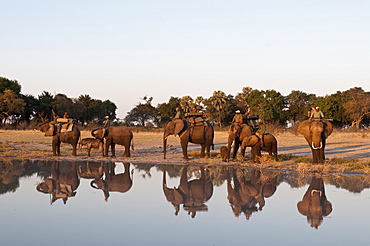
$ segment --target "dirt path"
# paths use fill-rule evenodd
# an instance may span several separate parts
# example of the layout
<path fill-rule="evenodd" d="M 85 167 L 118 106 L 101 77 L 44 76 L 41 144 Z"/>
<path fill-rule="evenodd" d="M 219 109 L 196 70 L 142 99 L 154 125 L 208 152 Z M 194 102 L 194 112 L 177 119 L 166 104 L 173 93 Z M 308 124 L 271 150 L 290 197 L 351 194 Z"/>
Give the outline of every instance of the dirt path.
<path fill-rule="evenodd" d="M 162 133 L 146 132 L 134 133 L 134 150 L 131 158 L 121 158 L 125 147 L 116 145 L 116 158 L 103 158 L 97 149 L 92 151 L 91 157 L 87 157 L 86 148 L 79 150 L 77 157 L 71 156 L 72 149 L 70 145 L 62 144 L 60 157 L 56 157 L 52 156 L 50 137 L 44 137 L 43 133 L 35 131 L 0 131 L 0 162 L 2 158 L 22 158 L 40 160 L 69 160 L 92 161 L 126 161 L 134 163 L 163 164 L 183 164 L 181 148 L 179 144 L 179 138 L 171 136 L 168 140 L 169 147 L 166 160 L 163 160 Z M 307 170 L 318 169 L 328 172 L 349 172 L 370 173 L 368 167 L 364 170 L 360 170 L 350 167 L 346 167 L 346 161 L 351 162 L 355 161 L 361 163 L 370 161 L 370 133 L 366 132 L 353 133 L 345 132 L 334 132 L 327 140 L 326 154 L 327 162 L 325 165 L 313 165 L 309 163 L 302 163 L 295 161 L 298 157 L 304 157 L 311 158 L 311 151 L 305 140 L 302 136 L 289 133 L 277 134 L 279 161 L 276 162 L 268 158 L 263 158 L 263 168 L 289 170 L 302 170 L 302 168 Z M 227 132 L 215 132 L 215 148 L 210 159 L 199 159 L 200 145 L 189 144 L 190 161 L 185 162 L 189 164 L 210 165 L 244 165 L 257 167 L 261 167 L 261 164 L 251 164 L 248 157 L 244 162 L 230 162 L 226 163 L 221 161 L 219 153 L 219 148 L 227 144 Z M 91 137 L 90 131 L 82 131 L 82 138 Z M 336 159 L 342 159 L 343 164 L 331 163 Z M 265 156 L 267 152 L 261 153 Z"/>

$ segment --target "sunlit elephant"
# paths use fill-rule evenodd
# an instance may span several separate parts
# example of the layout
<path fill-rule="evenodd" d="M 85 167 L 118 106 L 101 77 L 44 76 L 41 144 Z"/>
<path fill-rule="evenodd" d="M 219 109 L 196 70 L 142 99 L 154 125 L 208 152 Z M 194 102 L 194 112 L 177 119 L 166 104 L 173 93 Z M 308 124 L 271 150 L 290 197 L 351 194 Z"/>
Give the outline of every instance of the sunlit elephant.
<path fill-rule="evenodd" d="M 244 159 L 245 155 L 245 151 L 246 147 L 251 147 L 251 158 L 252 162 L 260 163 L 261 151 L 261 145 L 262 147 L 261 139 L 256 135 L 255 134 L 248 136 L 244 137 L 244 138 L 241 145 L 241 154 Z"/>
<path fill-rule="evenodd" d="M 88 161 L 85 166 L 85 168 L 82 168 L 82 165 L 79 165 L 78 168 L 78 173 L 81 178 L 90 179 L 100 179 L 103 175 L 103 162 L 102 164 L 101 162 L 99 167 L 91 167 L 91 166 Z"/>
<path fill-rule="evenodd" d="M 313 163 L 324 163 L 325 159 L 325 155 L 324 152 L 326 144 L 326 140 L 328 136 L 332 134 L 333 130 L 333 125 L 329 121 L 323 120 L 307 120 L 300 123 L 298 127 L 298 132 L 304 136 L 310 147 L 312 151 L 313 159 Z"/>
<path fill-rule="evenodd" d="M 52 136 L 52 145 L 53 155 L 56 156 L 60 156 L 60 146 L 62 142 L 65 143 L 71 144 L 73 148 L 72 153 L 73 157 L 77 155 L 77 148 L 78 142 L 80 138 L 80 132 L 79 128 L 75 125 L 71 125 L 69 129 L 64 132 L 59 132 L 59 130 L 57 130 L 57 126 L 49 123 L 47 123 L 49 122 L 39 123 L 38 128 L 39 130 L 46 133 L 50 133 L 49 136 Z"/>
<path fill-rule="evenodd" d="M 62 198 L 65 205 L 69 197 L 73 197 L 76 195 L 76 191 L 80 183 L 80 180 L 77 173 L 77 166 L 75 162 L 69 163 L 71 162 L 66 162 L 60 163 L 56 161 L 52 163 L 51 172 L 52 175 L 51 178 L 47 178 L 41 183 L 37 185 L 36 189 L 40 192 L 52 195 L 51 204 L 52 204 L 58 199 Z"/>
<path fill-rule="evenodd" d="M 201 144 L 201 152 L 200 157 L 202 158 L 206 157 L 210 157 L 210 148 L 213 148 L 214 132 L 213 126 L 207 121 L 201 124 L 193 126 L 186 120 L 177 119 L 172 121 L 171 121 L 166 125 L 163 136 L 164 159 L 166 159 L 167 139 L 170 135 L 178 135 L 180 138 L 180 143 L 182 148 L 183 154 L 183 159 L 188 161 L 188 152 L 187 154 L 188 143 Z"/>
<path fill-rule="evenodd" d="M 91 187 L 102 190 L 104 194 L 105 200 L 107 202 L 111 192 L 117 192 L 124 193 L 128 192 L 131 188 L 133 184 L 133 174 L 134 170 L 130 171 L 130 163 L 123 163 L 124 169 L 124 173 L 115 174 L 115 163 L 104 163 L 104 170 L 105 178 L 95 179 L 90 182 Z M 110 164 L 110 169 L 109 167 Z"/>
<path fill-rule="evenodd" d="M 227 191 L 228 193 L 227 198 L 230 204 L 235 217 L 239 217 L 242 212 L 246 211 L 246 218 L 249 219 L 250 214 L 247 210 L 255 207 L 256 202 L 254 198 L 258 195 L 258 191 L 249 181 L 245 180 L 244 176 L 239 179 L 237 175 L 237 169 L 233 168 L 229 168 L 227 179 Z M 254 210 L 257 211 L 257 209 Z"/>
<path fill-rule="evenodd" d="M 167 186 L 166 173 L 166 166 L 164 166 L 163 175 L 163 181 L 162 185 L 163 191 L 166 197 L 167 201 L 171 202 L 175 209 L 175 215 L 178 215 L 180 209 L 180 205 L 183 204 L 183 208 L 189 213 L 193 219 L 196 215 L 196 211 L 208 211 L 208 207 L 204 203 L 212 197 L 213 193 L 213 185 L 210 179 L 209 171 L 203 167 L 200 167 L 201 177 L 197 179 L 190 180 L 189 182 L 187 177 L 188 169 L 188 165 L 185 165 L 182 170 L 180 179 L 180 183 L 178 187 L 170 188 Z"/>
<path fill-rule="evenodd" d="M 307 220 L 311 227 L 318 229 L 322 222 L 324 217 L 329 215 L 332 211 L 332 204 L 328 201 L 326 197 L 324 183 L 322 178 L 317 177 L 313 177 L 307 191 L 304 195 L 302 201 L 298 202 L 297 207 L 299 212 L 303 215 L 307 217 Z"/>
<path fill-rule="evenodd" d="M 234 160 L 236 158 L 237 152 L 240 146 L 244 139 L 245 138 L 251 136 L 253 133 L 253 128 L 246 124 L 241 124 L 235 123 L 230 126 L 230 127 L 228 131 L 228 147 L 227 145 L 228 151 L 228 159 L 230 159 L 231 147 L 234 142 L 234 146 L 231 158 Z"/>
<path fill-rule="evenodd" d="M 111 147 L 112 157 L 115 157 L 115 145 L 117 144 L 122 145 L 126 148 L 124 152 L 123 157 L 129 157 L 131 156 L 130 151 L 130 147 L 134 148 L 132 141 L 133 141 L 133 135 L 132 131 L 128 128 L 124 126 L 120 126 L 114 127 L 115 126 L 111 126 L 106 129 L 107 128 L 98 128 L 91 131 L 92 136 L 101 140 L 105 140 L 104 152 L 104 156 L 108 157 L 109 146 Z"/>

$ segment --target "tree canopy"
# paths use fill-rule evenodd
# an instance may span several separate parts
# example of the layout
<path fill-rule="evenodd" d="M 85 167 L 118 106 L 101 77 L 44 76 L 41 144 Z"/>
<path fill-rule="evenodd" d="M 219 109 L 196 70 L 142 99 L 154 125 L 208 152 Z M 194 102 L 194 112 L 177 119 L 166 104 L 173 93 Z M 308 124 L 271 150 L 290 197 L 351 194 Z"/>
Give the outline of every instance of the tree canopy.
<path fill-rule="evenodd" d="M 313 106 L 319 106 L 327 119 L 332 119 L 337 126 L 351 126 L 357 128 L 369 126 L 370 118 L 370 93 L 359 87 L 355 87 L 343 92 L 339 91 L 333 94 L 324 96 L 318 96 L 293 89 L 290 94 L 285 96 L 273 89 L 265 90 L 258 90 L 245 85 L 236 96 L 226 94 L 219 90 L 214 91 L 211 97 L 205 98 L 199 95 L 194 99 L 188 94 L 180 98 L 171 96 L 168 101 L 156 105 L 152 105 L 153 97 L 144 96 L 139 103 L 130 110 L 122 121 L 116 118 L 117 105 L 109 100 L 96 99 L 87 94 L 83 94 L 76 98 L 70 98 L 66 95 L 61 93 L 54 95 L 49 92 L 44 91 L 36 97 L 32 95 L 22 95 L 21 86 L 18 81 L 0 77 L 0 119 L 2 124 L 16 124 L 47 121 L 51 121 L 53 109 L 60 117 L 66 112 L 80 123 L 86 125 L 93 123 L 100 125 L 104 123 L 104 117 L 108 116 L 116 124 L 164 127 L 174 116 L 178 107 L 183 117 L 191 108 L 196 107 L 198 111 L 206 112 L 209 120 L 220 127 L 227 126 L 231 121 L 237 109 L 244 113 L 250 108 L 252 112 L 267 122 L 286 125 L 288 121 L 292 124 L 308 119 L 308 113 Z"/>

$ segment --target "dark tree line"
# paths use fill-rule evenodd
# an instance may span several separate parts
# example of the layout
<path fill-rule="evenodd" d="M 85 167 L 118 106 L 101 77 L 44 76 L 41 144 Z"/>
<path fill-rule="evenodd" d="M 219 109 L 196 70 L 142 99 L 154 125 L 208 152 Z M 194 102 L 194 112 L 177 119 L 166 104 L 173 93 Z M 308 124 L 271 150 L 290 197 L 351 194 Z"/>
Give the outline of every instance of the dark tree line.
<path fill-rule="evenodd" d="M 243 114 L 249 106 L 252 112 L 268 123 L 277 124 L 284 126 L 305 120 L 312 106 L 319 106 L 327 119 L 332 119 L 337 126 L 350 126 L 357 128 L 370 125 L 370 92 L 365 92 L 361 87 L 355 87 L 342 92 L 338 91 L 334 94 L 323 96 L 318 96 L 295 90 L 286 96 L 274 90 L 257 90 L 250 87 L 245 87 L 235 95 L 227 95 L 221 91 L 214 91 L 211 97 L 207 98 L 200 96 L 193 98 L 187 95 L 180 98 L 171 96 L 167 102 L 161 103 L 156 106 L 152 105 L 153 97 L 144 96 L 141 102 L 133 107 L 122 121 L 116 118 L 116 105 L 108 100 L 93 99 L 88 95 L 81 95 L 77 98 L 70 98 L 63 94 L 53 95 L 45 90 L 37 97 L 21 94 L 21 85 L 15 80 L 0 77 L 0 119 L 2 124 L 28 124 L 35 122 L 51 120 L 51 113 L 53 109 L 58 115 L 62 116 L 64 112 L 68 112 L 69 116 L 75 119 L 83 125 L 87 125 L 92 123 L 101 125 L 106 115 L 117 124 L 124 124 L 130 126 L 155 126 L 162 127 L 173 118 L 177 107 L 183 114 L 195 105 L 199 111 L 207 112 L 209 120 L 221 127 L 229 125 L 236 110 L 240 110 Z"/>
<path fill-rule="evenodd" d="M 103 101 L 98 99 L 94 99 L 87 95 L 80 95 L 77 99 L 73 98 L 70 98 L 63 94 L 52 95 L 50 92 L 44 91 L 36 97 L 32 95 L 25 95 L 21 94 L 21 85 L 15 80 L 11 80 L 1 77 L 0 78 L 0 121 L 2 125 L 6 124 L 15 125 L 37 123 L 52 120 L 52 110 L 61 117 L 66 111 L 70 117 L 75 119 L 80 123 L 84 125 L 93 123 L 98 125 L 102 124 L 106 115 L 110 116 L 112 120 L 116 119 L 116 105 L 112 102 L 108 100 Z"/>

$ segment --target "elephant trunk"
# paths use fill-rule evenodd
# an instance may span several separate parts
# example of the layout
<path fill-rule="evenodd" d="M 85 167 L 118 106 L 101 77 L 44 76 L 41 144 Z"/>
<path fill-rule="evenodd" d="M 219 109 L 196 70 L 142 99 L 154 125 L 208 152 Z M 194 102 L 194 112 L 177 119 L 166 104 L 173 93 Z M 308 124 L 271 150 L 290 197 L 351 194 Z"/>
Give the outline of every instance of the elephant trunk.
<path fill-rule="evenodd" d="M 164 159 L 166 159 L 166 155 L 167 143 L 167 136 L 166 138 L 164 133 L 163 139 L 163 143 L 164 155 Z"/>

